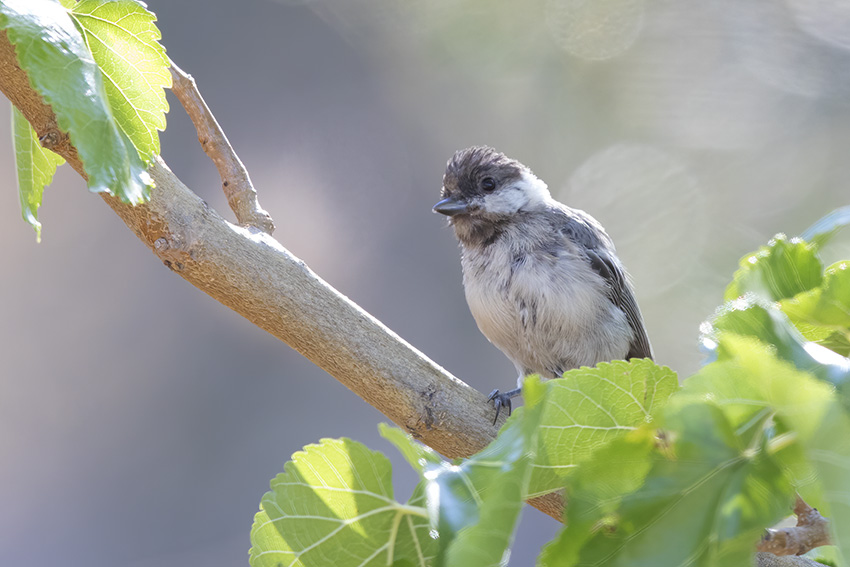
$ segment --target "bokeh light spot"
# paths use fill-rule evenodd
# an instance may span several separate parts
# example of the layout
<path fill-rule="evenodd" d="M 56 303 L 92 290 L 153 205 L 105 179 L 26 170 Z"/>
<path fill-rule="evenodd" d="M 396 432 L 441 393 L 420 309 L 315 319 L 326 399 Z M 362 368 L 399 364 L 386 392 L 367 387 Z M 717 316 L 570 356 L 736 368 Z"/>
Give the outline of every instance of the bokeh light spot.
<path fill-rule="evenodd" d="M 688 275 L 700 258 L 706 234 L 706 216 L 703 193 L 695 178 L 681 161 L 658 149 L 645 145 L 618 144 L 592 156 L 577 170 L 557 197 L 568 205 L 585 210 L 600 221 L 615 241 L 618 253 L 636 282 L 642 297 L 660 294 L 670 289 Z"/>
<path fill-rule="evenodd" d="M 546 18 L 548 27 L 553 38 L 564 50 L 577 57 L 590 60 L 601 60 L 613 58 L 625 52 L 634 44 L 644 25 L 644 7 L 643 0 L 546 0 Z"/>

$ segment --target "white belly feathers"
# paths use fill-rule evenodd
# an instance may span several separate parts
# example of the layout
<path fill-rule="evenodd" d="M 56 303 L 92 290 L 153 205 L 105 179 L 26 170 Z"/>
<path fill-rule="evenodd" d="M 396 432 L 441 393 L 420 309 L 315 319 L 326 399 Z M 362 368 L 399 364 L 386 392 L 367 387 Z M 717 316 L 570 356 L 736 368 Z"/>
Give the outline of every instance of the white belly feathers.
<path fill-rule="evenodd" d="M 492 246 L 482 249 L 464 251 L 462 260 L 465 292 L 470 309 L 482 333 L 514 363 L 520 376 L 536 372 L 545 378 L 560 377 L 564 371 L 581 366 L 592 366 L 600 361 L 624 358 L 628 352 L 629 340 L 621 331 L 627 323 L 623 312 L 601 302 L 608 301 L 602 278 L 578 263 L 588 261 L 563 250 L 557 253 L 542 249 L 519 252 Z"/>

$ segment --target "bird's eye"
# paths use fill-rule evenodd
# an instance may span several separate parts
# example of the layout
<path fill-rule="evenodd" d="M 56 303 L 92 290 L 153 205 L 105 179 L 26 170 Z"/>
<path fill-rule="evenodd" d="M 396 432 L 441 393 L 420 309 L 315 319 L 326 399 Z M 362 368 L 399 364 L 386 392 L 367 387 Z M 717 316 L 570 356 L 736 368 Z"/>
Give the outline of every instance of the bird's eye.
<path fill-rule="evenodd" d="M 486 192 L 492 192 L 496 187 L 496 181 L 491 177 L 484 177 L 481 182 L 481 189 Z"/>

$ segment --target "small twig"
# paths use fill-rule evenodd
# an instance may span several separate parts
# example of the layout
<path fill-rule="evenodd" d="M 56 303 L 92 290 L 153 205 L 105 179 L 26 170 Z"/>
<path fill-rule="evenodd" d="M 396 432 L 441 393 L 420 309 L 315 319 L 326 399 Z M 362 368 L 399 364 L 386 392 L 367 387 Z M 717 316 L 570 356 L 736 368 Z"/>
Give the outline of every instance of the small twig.
<path fill-rule="evenodd" d="M 817 547 L 831 544 L 831 538 L 829 530 L 829 521 L 820 514 L 817 509 L 813 508 L 798 496 L 793 510 L 797 517 L 797 526 L 779 529 L 768 529 L 757 547 L 758 551 L 771 553 L 775 555 L 801 555 Z"/>
<path fill-rule="evenodd" d="M 172 90 L 186 111 L 195 126 L 199 140 L 205 152 L 214 162 L 219 172 L 222 182 L 222 187 L 231 208 L 235 214 L 238 222 L 242 226 L 256 228 L 270 235 L 275 230 L 274 222 L 269 213 L 260 207 L 256 191 L 253 186 L 247 171 L 230 144 L 226 136 L 202 97 L 192 76 L 186 73 L 172 61 L 170 69 L 173 81 Z"/>

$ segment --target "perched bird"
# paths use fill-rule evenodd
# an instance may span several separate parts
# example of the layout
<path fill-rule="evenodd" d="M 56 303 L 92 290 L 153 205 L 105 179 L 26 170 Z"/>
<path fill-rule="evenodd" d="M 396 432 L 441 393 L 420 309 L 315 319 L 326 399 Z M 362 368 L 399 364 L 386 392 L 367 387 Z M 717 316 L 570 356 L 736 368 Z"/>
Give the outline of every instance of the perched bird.
<path fill-rule="evenodd" d="M 616 254 L 614 244 L 598 221 L 583 211 L 571 208 L 553 199 L 544 183 L 526 166 L 489 147 L 474 147 L 459 151 L 449 160 L 443 179 L 441 199 L 432 210 L 447 216 L 460 243 L 464 290 L 469 308 L 481 332 L 513 362 L 519 375 L 517 388 L 503 393 L 495 389 L 487 399 L 494 401 L 497 419 L 502 406 L 511 410 L 511 399 L 520 394 L 523 377 L 535 373 L 545 379 L 558 378 L 567 370 L 617 359 L 652 358 L 652 350 L 628 275 Z"/>

